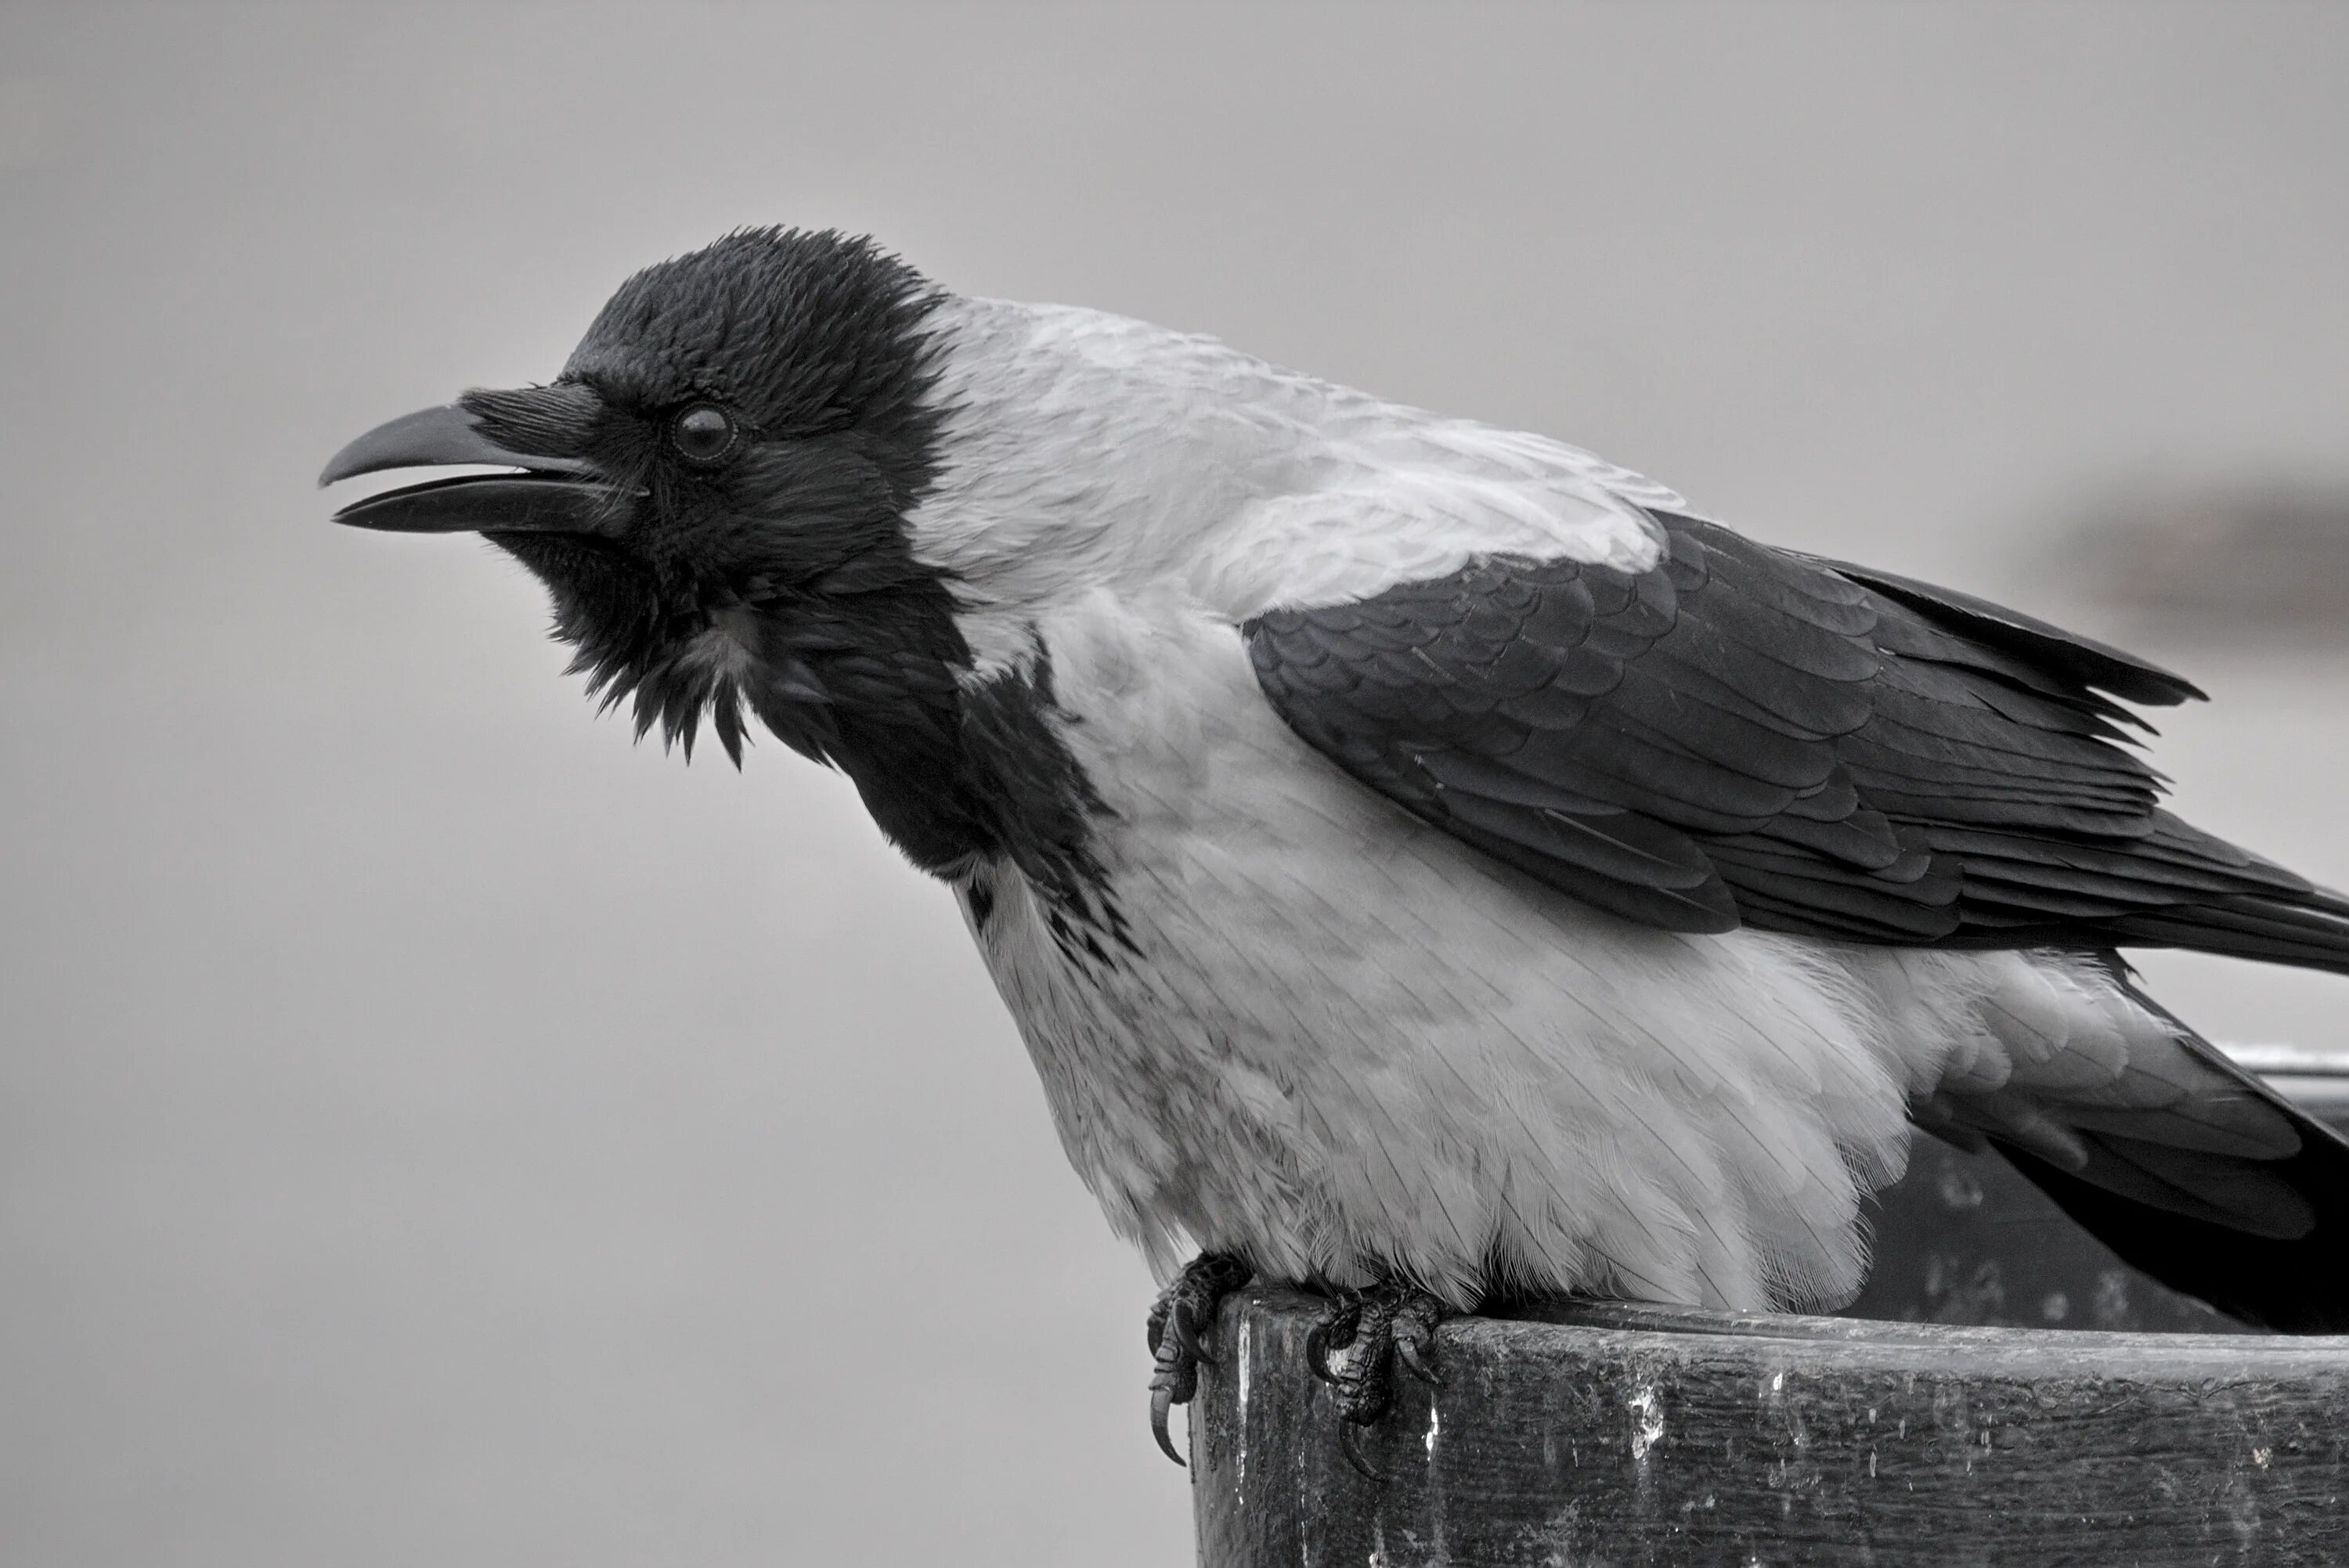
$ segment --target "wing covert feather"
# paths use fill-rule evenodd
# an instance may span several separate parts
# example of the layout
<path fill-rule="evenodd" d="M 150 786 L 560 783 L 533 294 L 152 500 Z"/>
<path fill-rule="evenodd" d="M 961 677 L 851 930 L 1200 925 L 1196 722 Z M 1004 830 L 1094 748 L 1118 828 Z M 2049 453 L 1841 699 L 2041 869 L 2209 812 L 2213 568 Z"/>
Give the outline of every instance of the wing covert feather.
<path fill-rule="evenodd" d="M 2127 743 L 2139 719 L 2113 698 L 2164 705 L 2201 694 L 2158 667 L 1997 605 L 1891 575 L 1767 548 L 1695 518 L 1657 513 L 1668 551 L 1645 573 L 1564 560 L 1494 557 L 1352 603 L 1274 608 L 1242 628 L 1263 692 L 1298 735 L 1362 782 L 1527 874 L 1625 917 L 1683 932 L 1723 932 L 1742 924 L 1869 943 L 1970 946 L 2178 944 L 2349 967 L 2349 904 L 2158 810 L 2162 779 Z"/>

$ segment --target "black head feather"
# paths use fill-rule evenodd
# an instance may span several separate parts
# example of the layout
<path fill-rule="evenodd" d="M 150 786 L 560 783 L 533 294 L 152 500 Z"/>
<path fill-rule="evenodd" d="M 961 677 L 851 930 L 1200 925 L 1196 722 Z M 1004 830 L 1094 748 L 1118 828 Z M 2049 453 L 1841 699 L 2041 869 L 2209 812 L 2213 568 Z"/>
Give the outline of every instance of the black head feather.
<path fill-rule="evenodd" d="M 1102 805 L 1061 738 L 1047 656 L 976 683 L 946 574 L 915 559 L 907 521 L 939 472 L 944 416 L 936 398 L 941 294 L 913 270 L 863 238 L 766 228 L 741 232 L 636 274 L 607 303 L 553 387 L 468 394 L 462 404 L 478 432 L 500 449 L 586 465 L 617 508 L 586 531 L 489 531 L 550 586 L 556 631 L 606 707 L 631 701 L 637 730 L 690 750 L 705 717 L 738 765 L 753 718 L 800 751 L 847 772 L 882 830 L 921 868 L 944 874 L 1009 860 L 1045 892 L 1063 946 L 1098 963 L 1125 941 L 1090 839 Z"/>
<path fill-rule="evenodd" d="M 943 295 L 916 272 L 866 240 L 831 232 L 747 230 L 635 274 L 603 308 L 554 388 L 469 394 L 464 405 L 490 437 L 524 449 L 587 458 L 613 479 L 644 492 L 630 525 L 604 534 L 491 534 L 550 585 L 557 635 L 578 649 L 574 665 L 607 706 L 631 700 L 639 735 L 655 728 L 689 753 L 704 716 L 738 764 L 752 715 L 798 750 L 849 770 L 890 833 L 921 863 L 935 865 L 961 852 L 968 838 L 932 789 L 884 803 L 893 771 L 934 779 L 955 771 L 956 669 L 969 664 L 943 576 L 914 560 L 905 522 L 937 470 L 941 418 L 930 401 L 937 350 L 927 324 Z M 594 406 L 593 418 L 568 435 L 544 430 L 548 396 L 569 387 Z M 716 459 L 679 441 L 680 418 L 698 409 L 699 427 L 732 432 Z"/>

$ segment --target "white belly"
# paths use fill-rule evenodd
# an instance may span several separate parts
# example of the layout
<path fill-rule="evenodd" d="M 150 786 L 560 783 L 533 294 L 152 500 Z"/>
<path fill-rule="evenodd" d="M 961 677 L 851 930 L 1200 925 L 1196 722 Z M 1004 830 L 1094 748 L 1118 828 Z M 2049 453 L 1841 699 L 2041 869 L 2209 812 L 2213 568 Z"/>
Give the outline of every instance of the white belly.
<path fill-rule="evenodd" d="M 1350 781 L 1289 733 L 1260 696 L 1237 633 L 1179 605 L 1082 606 L 1040 626 L 1072 750 L 1102 796 L 1100 855 L 1132 946 L 1072 957 L 1048 930 L 1049 910 L 1016 873 L 984 869 L 994 907 L 976 934 L 1038 1065 L 1067 1151 L 1116 1226 L 1164 1266 L 1187 1246 L 1237 1250 L 1275 1277 L 1351 1284 L 1379 1268 L 1400 1269 L 1464 1306 L 1487 1284 L 1597 1292 L 1742 1308 L 1835 1302 L 1857 1291 L 1864 1270 L 1856 1201 L 1905 1160 L 1909 1072 L 1894 1045 L 1870 1037 L 1833 949 L 1757 933 L 1688 937 L 1642 928 L 1589 909 L 1499 866 Z"/>

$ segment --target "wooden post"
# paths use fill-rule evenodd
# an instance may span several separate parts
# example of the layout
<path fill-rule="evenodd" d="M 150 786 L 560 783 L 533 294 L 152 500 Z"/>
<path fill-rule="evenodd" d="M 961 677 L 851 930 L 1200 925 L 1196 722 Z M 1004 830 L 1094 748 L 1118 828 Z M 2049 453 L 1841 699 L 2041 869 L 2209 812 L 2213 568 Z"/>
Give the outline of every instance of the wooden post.
<path fill-rule="evenodd" d="M 1332 1398 L 1306 1368 L 1303 1340 L 1324 1305 L 1295 1293 L 1250 1291 L 1226 1304 L 1191 1422 L 1195 1510 L 1203 1568 L 1544 1564 L 1585 1568 L 1722 1563 L 1744 1568 L 1969 1568 L 1974 1564 L 2317 1565 L 2349 1562 L 2349 1339 L 2001 1328 L 1730 1315 L 1610 1304 L 1563 1305 L 1525 1320 L 1462 1319 L 1439 1330 L 1440 1390 L 1402 1378 L 1397 1408 L 1363 1445 L 1384 1481 L 1364 1479 L 1341 1456 Z"/>

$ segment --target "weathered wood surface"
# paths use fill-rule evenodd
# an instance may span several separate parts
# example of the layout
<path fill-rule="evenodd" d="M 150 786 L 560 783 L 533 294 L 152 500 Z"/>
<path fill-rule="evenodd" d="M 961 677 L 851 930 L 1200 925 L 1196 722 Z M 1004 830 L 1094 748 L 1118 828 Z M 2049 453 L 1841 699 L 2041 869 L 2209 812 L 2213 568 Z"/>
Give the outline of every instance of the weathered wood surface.
<path fill-rule="evenodd" d="M 1695 1564 L 1970 1568 L 1973 1564 L 2310 1565 L 2349 1563 L 2349 1339 L 1950 1327 L 1595 1305 L 1545 1309 L 1543 1321 L 1457 1320 L 1440 1330 L 1441 1390 L 1403 1380 L 1398 1409 L 1364 1446 L 1386 1480 L 1363 1479 L 1340 1456 L 1332 1399 L 1307 1371 L 1302 1346 L 1321 1304 L 1288 1292 L 1247 1292 L 1226 1305 L 1192 1421 L 1195 1501 L 1204 1568 L 1438 1564 L 1629 1568 Z"/>

